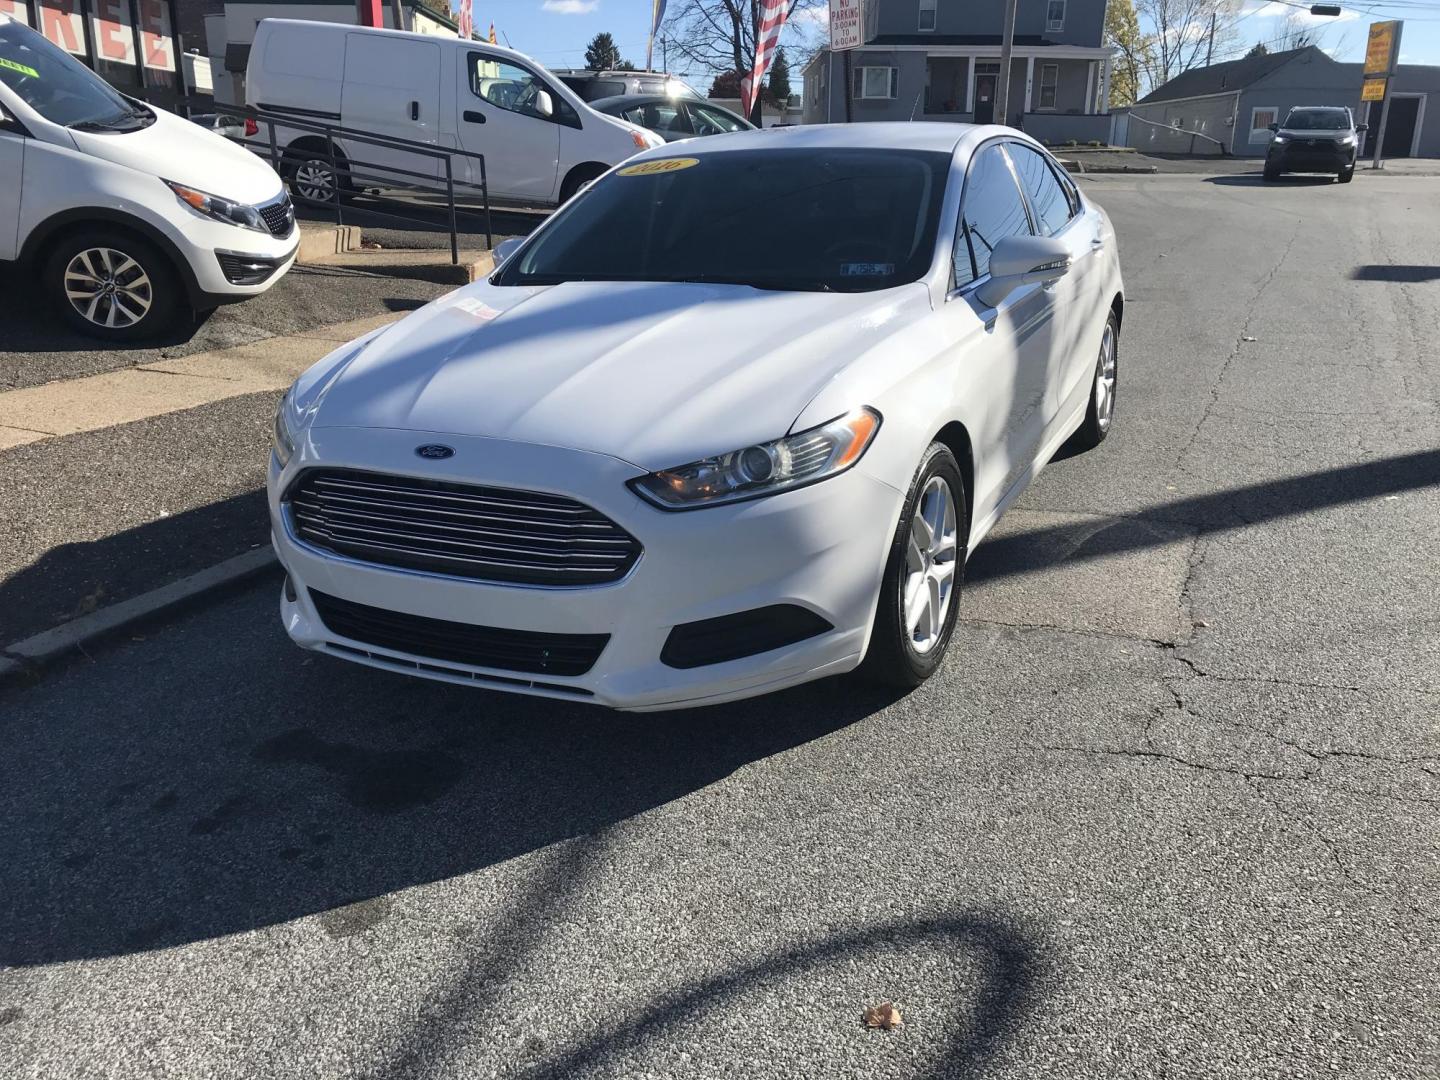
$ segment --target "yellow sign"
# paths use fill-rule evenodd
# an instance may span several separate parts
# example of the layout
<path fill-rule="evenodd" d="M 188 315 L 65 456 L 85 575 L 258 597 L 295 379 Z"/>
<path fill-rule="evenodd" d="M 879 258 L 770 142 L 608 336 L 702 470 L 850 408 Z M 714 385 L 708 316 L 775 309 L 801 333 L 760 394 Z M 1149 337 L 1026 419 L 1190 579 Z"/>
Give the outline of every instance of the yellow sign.
<path fill-rule="evenodd" d="M 1361 102 L 1378 102 L 1384 99 L 1387 79 L 1383 78 L 1366 78 L 1363 83 L 1361 98 Z"/>
<path fill-rule="evenodd" d="M 1389 75 L 1393 69 L 1394 49 L 1399 23 L 1395 21 L 1373 23 L 1370 25 L 1366 56 L 1363 75 Z"/>
<path fill-rule="evenodd" d="M 0 57 L 0 66 L 12 70 L 16 71 L 23 75 L 33 78 L 39 78 L 39 74 L 37 70 L 26 65 L 10 60 L 6 58 Z"/>
<path fill-rule="evenodd" d="M 658 174 L 674 172 L 684 170 L 699 164 L 699 160 L 694 158 L 670 158 L 649 161 L 620 169 L 616 175 L 627 177 Z"/>

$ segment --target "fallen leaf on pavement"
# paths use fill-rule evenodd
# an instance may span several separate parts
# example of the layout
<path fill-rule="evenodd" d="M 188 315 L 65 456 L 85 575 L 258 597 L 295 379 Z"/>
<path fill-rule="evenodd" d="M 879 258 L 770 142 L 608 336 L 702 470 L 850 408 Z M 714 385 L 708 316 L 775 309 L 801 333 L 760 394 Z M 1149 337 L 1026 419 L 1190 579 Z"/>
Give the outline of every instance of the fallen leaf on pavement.
<path fill-rule="evenodd" d="M 866 1007 L 863 1016 L 863 1022 L 867 1028 L 890 1030 L 904 1025 L 899 1009 L 890 1002 L 886 1002 L 876 1006 Z"/>

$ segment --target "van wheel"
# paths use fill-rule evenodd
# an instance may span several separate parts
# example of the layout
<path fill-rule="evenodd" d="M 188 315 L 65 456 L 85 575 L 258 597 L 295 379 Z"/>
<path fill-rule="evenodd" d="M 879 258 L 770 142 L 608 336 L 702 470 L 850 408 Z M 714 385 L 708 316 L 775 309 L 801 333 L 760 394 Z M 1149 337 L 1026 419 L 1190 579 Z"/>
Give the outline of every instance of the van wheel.
<path fill-rule="evenodd" d="M 74 329 L 91 336 L 117 342 L 151 337 L 170 329 L 183 306 L 179 278 L 168 258 L 151 245 L 125 231 L 97 230 L 72 235 L 56 244 L 42 270 L 42 288 L 63 317 Z"/>
<path fill-rule="evenodd" d="M 283 165 L 284 175 L 297 199 L 310 203 L 328 204 L 334 202 L 338 194 L 343 198 L 351 189 L 348 160 L 336 148 L 335 165 L 332 169 L 328 148 L 322 145 L 299 143 L 287 148 Z"/>
<path fill-rule="evenodd" d="M 562 205 L 577 193 L 582 186 L 592 181 L 605 173 L 607 167 L 600 164 L 593 163 L 577 166 L 573 168 L 562 183 L 559 200 Z"/>

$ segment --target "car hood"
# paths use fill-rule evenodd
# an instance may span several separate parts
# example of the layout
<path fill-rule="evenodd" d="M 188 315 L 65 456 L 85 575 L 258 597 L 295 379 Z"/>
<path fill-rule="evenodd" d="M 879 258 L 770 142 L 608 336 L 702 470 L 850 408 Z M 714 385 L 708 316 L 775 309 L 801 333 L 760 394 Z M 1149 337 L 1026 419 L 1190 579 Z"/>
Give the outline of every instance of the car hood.
<path fill-rule="evenodd" d="M 609 454 L 651 471 L 783 436 L 811 399 L 853 359 L 929 304 L 929 292 L 918 283 L 876 293 L 778 292 L 741 286 L 679 283 L 576 282 L 546 287 L 496 287 L 483 282 L 457 291 L 405 319 L 370 341 L 329 385 L 313 414 L 314 427 L 357 426 L 482 436 Z"/>
<path fill-rule="evenodd" d="M 1353 132 L 1346 130 L 1306 130 L 1281 128 L 1277 133 L 1289 139 L 1304 140 L 1316 140 L 1335 141 L 1354 136 Z"/>
<path fill-rule="evenodd" d="M 279 195 L 283 182 L 268 163 L 242 147 L 198 125 L 160 109 L 154 109 L 155 123 L 134 132 L 92 132 L 69 129 L 77 149 L 89 155 L 171 180 L 229 200 L 251 204 L 263 203 Z"/>

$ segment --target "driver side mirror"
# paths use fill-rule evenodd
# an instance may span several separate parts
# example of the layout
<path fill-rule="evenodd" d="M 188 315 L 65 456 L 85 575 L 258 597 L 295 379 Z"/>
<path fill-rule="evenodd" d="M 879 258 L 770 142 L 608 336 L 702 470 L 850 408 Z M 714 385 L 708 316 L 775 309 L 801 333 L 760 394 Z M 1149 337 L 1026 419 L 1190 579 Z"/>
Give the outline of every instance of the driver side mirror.
<path fill-rule="evenodd" d="M 548 119 L 552 118 L 555 112 L 553 100 L 548 91 L 541 90 L 537 92 L 534 103 L 535 110 L 539 116 Z"/>
<path fill-rule="evenodd" d="M 1278 123 L 1272 123 L 1268 125 L 1268 129 L 1272 132 L 1278 132 L 1280 129 Z"/>
<path fill-rule="evenodd" d="M 998 242 L 991 255 L 989 267 L 990 279 L 980 286 L 976 294 L 980 301 L 988 307 L 997 307 L 1010 293 L 1023 286 L 1033 284 L 1050 284 L 1060 279 L 1069 271 L 1071 264 L 1070 252 L 1066 244 L 1054 238 L 1025 235 L 1008 237 Z"/>
<path fill-rule="evenodd" d="M 1355 131 L 1362 133 L 1367 132 L 1370 126 L 1366 123 L 1360 123 L 1355 126 Z"/>
<path fill-rule="evenodd" d="M 493 263 L 497 269 L 513 255 L 523 243 L 523 238 L 517 237 L 512 237 L 503 241 L 493 249 Z"/>

